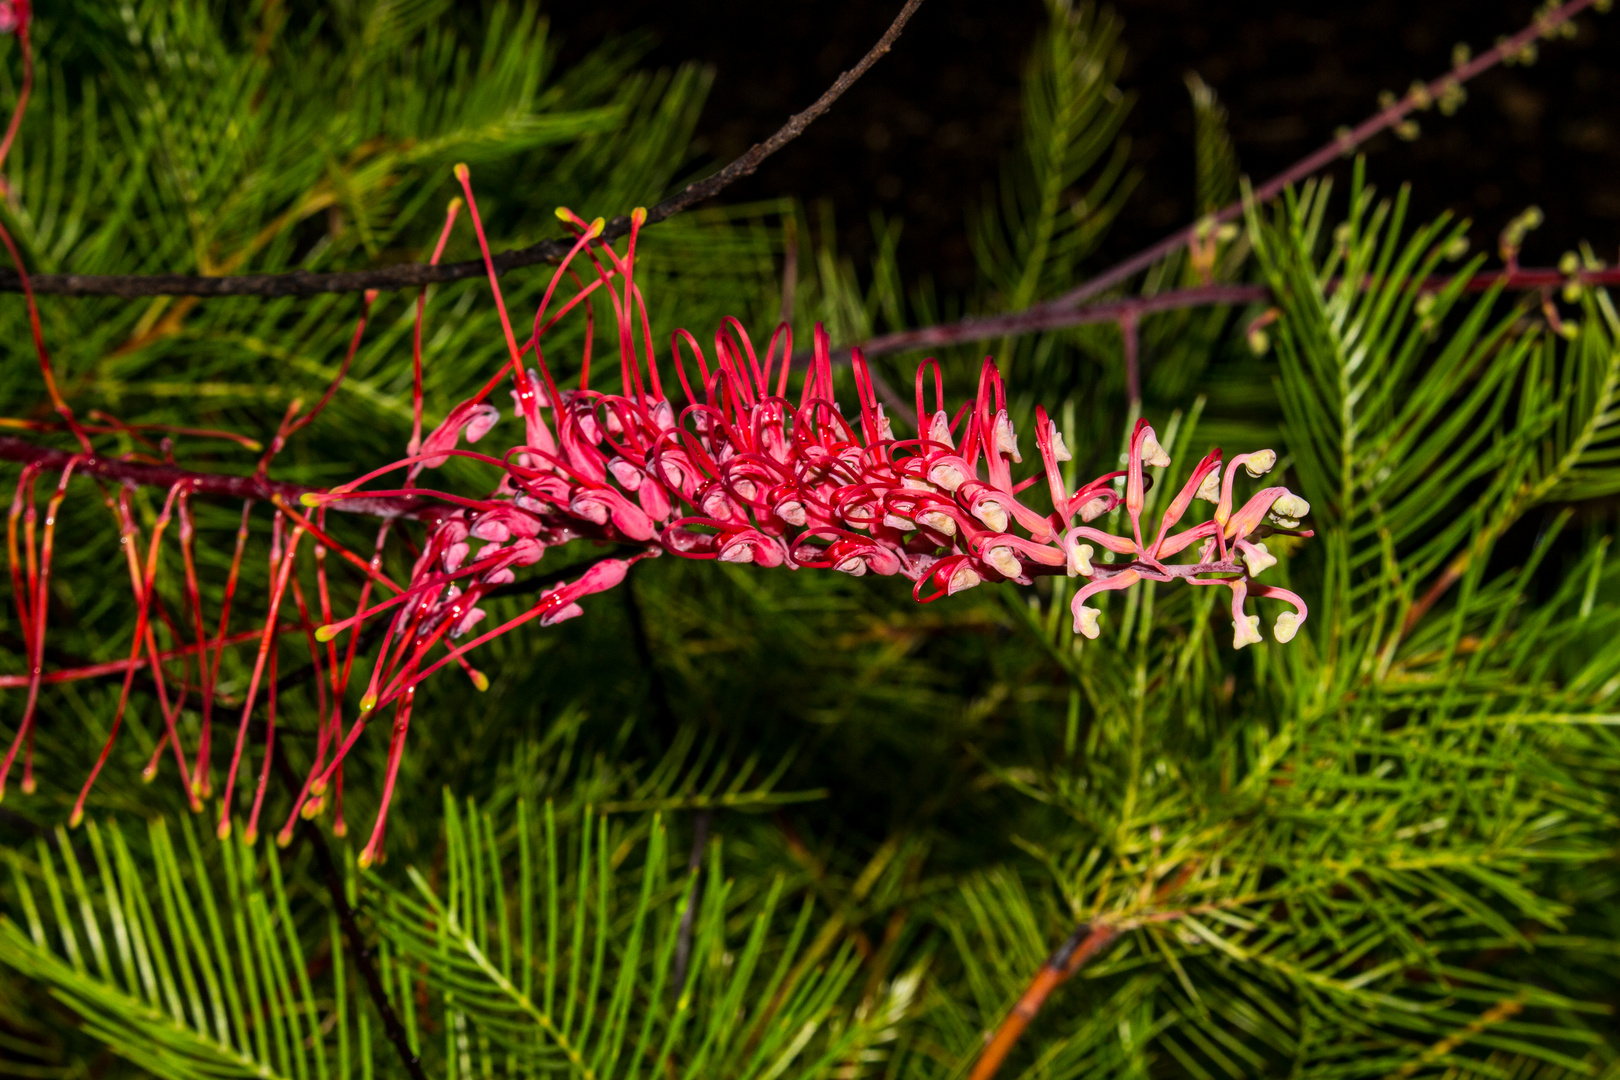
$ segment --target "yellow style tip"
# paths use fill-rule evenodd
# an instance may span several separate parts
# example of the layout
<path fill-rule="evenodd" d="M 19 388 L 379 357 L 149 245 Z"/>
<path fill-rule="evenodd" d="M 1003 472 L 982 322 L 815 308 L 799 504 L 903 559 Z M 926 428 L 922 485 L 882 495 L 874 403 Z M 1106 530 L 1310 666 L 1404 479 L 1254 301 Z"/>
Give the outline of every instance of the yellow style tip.
<path fill-rule="evenodd" d="M 82 809 L 76 808 L 71 814 L 68 825 L 70 829 L 75 829 L 82 823 L 84 815 Z"/>
<path fill-rule="evenodd" d="M 453 173 L 457 180 L 464 183 L 468 181 L 471 172 L 465 163 L 456 163 L 453 168 Z"/>
<path fill-rule="evenodd" d="M 374 857 L 369 847 L 361 852 L 357 860 L 358 867 L 363 870 L 369 869 L 374 861 Z"/>
<path fill-rule="evenodd" d="M 633 224 L 638 227 L 642 226 L 646 223 L 648 216 L 648 210 L 644 207 L 635 207 L 630 214 L 630 219 Z"/>
<path fill-rule="evenodd" d="M 217 838 L 222 841 L 229 839 L 232 829 L 231 823 L 229 819 L 223 819 L 219 824 L 216 831 Z"/>
<path fill-rule="evenodd" d="M 304 507 L 313 508 L 320 506 L 321 498 L 319 494 L 311 492 L 306 492 L 300 496 L 300 502 Z"/>
<path fill-rule="evenodd" d="M 601 235 L 605 228 L 605 218 L 599 216 L 590 223 L 588 234 L 592 237 L 596 237 Z"/>
<path fill-rule="evenodd" d="M 304 820 L 312 820 L 319 815 L 323 807 L 322 800 L 313 798 L 306 801 L 300 812 Z"/>
<path fill-rule="evenodd" d="M 360 710 L 363 712 L 368 712 L 373 710 L 377 703 L 377 694 L 369 693 L 362 697 L 360 704 Z"/>
<path fill-rule="evenodd" d="M 570 222 L 574 220 L 574 214 L 567 207 L 559 206 L 554 209 L 555 216 L 560 220 L 566 223 Z"/>
<path fill-rule="evenodd" d="M 374 303 L 380 293 L 378 289 L 369 289 L 364 291 L 363 298 L 365 305 L 369 306 Z"/>
<path fill-rule="evenodd" d="M 310 791 L 313 798 L 319 799 L 323 797 L 327 789 L 327 781 L 323 778 L 317 778 L 311 782 Z"/>
<path fill-rule="evenodd" d="M 453 215 L 459 212 L 464 204 L 464 200 L 459 196 L 455 196 L 448 202 L 446 211 L 447 215 Z"/>
<path fill-rule="evenodd" d="M 20 785 L 21 790 L 24 795 L 33 795 L 37 789 L 37 785 L 35 779 L 30 776 L 24 778 Z"/>
<path fill-rule="evenodd" d="M 487 676 L 480 671 L 474 670 L 469 672 L 474 686 L 481 692 L 487 692 L 490 686 L 490 682 Z"/>
<path fill-rule="evenodd" d="M 334 836 L 340 839 L 346 837 L 348 832 L 346 822 L 340 818 L 334 823 L 332 831 Z"/>
<path fill-rule="evenodd" d="M 276 835 L 276 843 L 278 847 L 284 849 L 290 846 L 292 842 L 293 836 L 290 829 L 284 829 Z"/>
<path fill-rule="evenodd" d="M 317 627 L 315 633 L 316 642 L 325 643 L 334 639 L 340 631 L 338 627 L 332 624 L 327 624 Z"/>
<path fill-rule="evenodd" d="M 258 837 L 258 833 L 256 828 L 250 827 L 244 831 L 243 840 L 246 845 L 250 847 L 256 845 Z"/>

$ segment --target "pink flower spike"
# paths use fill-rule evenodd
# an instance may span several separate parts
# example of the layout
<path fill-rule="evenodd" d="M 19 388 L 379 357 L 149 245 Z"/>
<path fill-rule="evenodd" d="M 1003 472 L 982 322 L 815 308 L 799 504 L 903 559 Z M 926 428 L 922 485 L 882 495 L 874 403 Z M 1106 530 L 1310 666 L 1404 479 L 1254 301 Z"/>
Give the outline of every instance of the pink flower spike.
<path fill-rule="evenodd" d="M 1304 600 L 1296 594 L 1284 588 L 1255 584 L 1251 584 L 1248 591 L 1255 597 L 1281 600 L 1289 604 L 1294 610 L 1284 612 L 1278 616 L 1274 626 L 1274 638 L 1280 643 L 1287 643 L 1292 640 L 1308 618 L 1308 610 Z"/>
<path fill-rule="evenodd" d="M 1309 504 L 1282 487 L 1264 488 L 1252 496 L 1246 504 L 1226 522 L 1223 534 L 1226 539 L 1243 538 L 1260 526 L 1268 513 L 1291 528 L 1298 526 L 1298 519 L 1309 513 Z"/>
<path fill-rule="evenodd" d="M 1139 554 L 1140 550 L 1130 538 L 1115 535 L 1087 526 L 1077 526 L 1068 531 L 1066 538 L 1071 541 L 1088 540 L 1118 554 L 1133 555 Z"/>
<path fill-rule="evenodd" d="M 1235 456 L 1227 466 L 1225 476 L 1220 489 L 1220 499 L 1214 518 L 1224 527 L 1230 518 L 1233 502 L 1233 486 L 1237 473 L 1238 467 L 1242 466 L 1251 477 L 1257 478 L 1268 472 L 1274 467 L 1277 457 L 1273 450 L 1268 449 Z"/>
<path fill-rule="evenodd" d="M 1232 609 L 1234 633 L 1233 649 L 1241 649 L 1249 645 L 1262 643 L 1263 639 L 1259 633 L 1259 615 L 1245 615 L 1243 606 L 1248 587 L 1246 580 L 1242 578 L 1227 582 L 1232 592 Z"/>
<path fill-rule="evenodd" d="M 1070 604 L 1074 620 L 1074 632 L 1094 640 L 1100 636 L 1099 618 L 1101 610 L 1084 605 L 1086 600 L 1100 592 L 1127 589 L 1142 579 L 1140 573 L 1134 569 L 1128 568 L 1106 577 L 1093 580 L 1076 593 Z"/>
<path fill-rule="evenodd" d="M 1145 504 L 1146 486 L 1144 476 L 1145 466 L 1167 467 L 1171 461 L 1158 442 L 1154 431 L 1145 419 L 1138 419 L 1132 438 L 1128 457 L 1126 490 L 1124 502 L 1132 523 L 1134 534 L 1139 547 L 1144 547 L 1140 523 L 1140 515 Z"/>
<path fill-rule="evenodd" d="M 1062 520 L 1061 524 L 1065 529 L 1072 524 L 1072 513 L 1069 509 L 1069 496 L 1058 464 L 1072 459 L 1054 422 L 1049 419 L 1043 406 L 1037 405 L 1035 410 L 1037 447 L 1040 452 L 1054 508 Z"/>
<path fill-rule="evenodd" d="M 1210 451 L 1194 470 L 1188 480 L 1163 514 L 1156 537 L 1148 552 L 1150 557 L 1157 558 L 1168 534 L 1170 527 L 1177 523 L 1190 507 L 1194 499 L 1208 478 L 1219 474 L 1221 462 L 1221 451 L 1217 448 Z"/>

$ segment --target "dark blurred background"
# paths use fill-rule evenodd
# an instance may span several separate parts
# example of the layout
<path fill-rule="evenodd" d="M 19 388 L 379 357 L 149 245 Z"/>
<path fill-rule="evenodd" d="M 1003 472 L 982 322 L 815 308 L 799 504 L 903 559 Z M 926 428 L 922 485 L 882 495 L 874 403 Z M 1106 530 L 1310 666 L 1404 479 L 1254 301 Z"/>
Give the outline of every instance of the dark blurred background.
<path fill-rule="evenodd" d="M 1380 90 L 1403 92 L 1416 76 L 1427 80 L 1448 69 L 1453 44 L 1466 41 L 1477 53 L 1530 22 L 1532 0 L 1392 0 L 1307 4 L 1291 0 L 1250 0 L 1240 5 L 1181 0 L 1114 0 L 1128 54 L 1121 87 L 1138 96 L 1127 130 L 1142 181 L 1091 269 L 1104 267 L 1193 219 L 1192 113 L 1183 77 L 1194 70 L 1216 89 L 1227 107 L 1243 170 L 1258 182 L 1373 112 Z M 904 221 L 900 262 L 908 278 L 926 269 L 946 291 L 965 290 L 975 273 L 963 226 L 968 206 L 982 199 L 1019 131 L 1019 75 L 1046 10 L 1035 0 L 927 0 L 893 51 L 807 133 L 724 197 L 732 201 L 787 194 L 836 208 L 840 250 L 863 263 L 871 248 L 868 215 L 873 208 Z M 1422 217 L 1448 209 L 1476 220 L 1475 244 L 1492 249 L 1502 224 L 1532 202 L 1542 207 L 1548 221 L 1526 244 L 1525 262 L 1549 263 L 1584 238 L 1612 262 L 1620 237 L 1620 17 L 1585 14 L 1575 39 L 1542 43 L 1540 59 L 1531 67 L 1498 68 L 1470 85 L 1468 104 L 1453 118 L 1424 113 L 1421 138 L 1410 144 L 1383 135 L 1368 146 L 1370 174 L 1386 192 L 1409 179 Z M 551 0 L 549 10 L 565 54 L 638 33 L 651 34 L 653 65 L 696 59 L 714 65 L 717 79 L 699 130 L 703 151 L 719 163 L 731 159 L 809 103 L 876 40 L 900 6 L 897 0 L 701 0 L 694 2 Z"/>

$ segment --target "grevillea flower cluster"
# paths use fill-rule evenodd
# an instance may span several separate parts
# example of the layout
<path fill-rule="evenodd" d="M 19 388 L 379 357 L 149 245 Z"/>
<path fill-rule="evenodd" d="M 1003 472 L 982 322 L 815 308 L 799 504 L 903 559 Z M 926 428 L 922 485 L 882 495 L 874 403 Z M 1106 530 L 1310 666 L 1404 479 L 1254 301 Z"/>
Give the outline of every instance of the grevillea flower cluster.
<path fill-rule="evenodd" d="M 1072 601 L 1074 631 L 1091 639 L 1100 635 L 1097 595 L 1153 580 L 1229 589 L 1235 648 L 1262 641 L 1252 598 L 1281 601 L 1273 632 L 1279 642 L 1290 641 L 1308 614 L 1300 596 L 1256 580 L 1276 559 L 1262 539 L 1274 533 L 1299 535 L 1309 506 L 1283 486 L 1264 487 L 1239 502 L 1238 477 L 1261 477 L 1277 464 L 1274 451 L 1204 456 L 1155 522 L 1144 520 L 1150 469 L 1171 464 L 1149 422 L 1136 423 L 1123 467 L 1069 491 L 1061 465 L 1071 459 L 1062 435 L 1043 408 L 1033 410 L 1033 442 L 1040 466 L 1021 480 L 1013 472 L 1025 459 L 997 366 L 986 358 L 975 394 L 953 412 L 947 409 L 940 366 L 930 358 L 915 373 L 916 435 L 899 437 L 859 348 L 849 354 L 856 400 L 848 411 L 836 400 L 831 342 L 820 326 L 795 396 L 793 335 L 784 323 L 760 355 L 739 321 L 724 319 L 709 352 L 685 329 L 673 333 L 668 360 L 684 405 L 668 393 L 634 266 L 645 211 L 634 212 L 623 252 L 602 238 L 604 223 L 557 211 L 577 239 L 554 273 L 523 343 L 512 329 L 466 171 L 456 168 L 483 254 L 509 354 L 502 368 L 424 437 L 421 432 L 421 299 L 417 305 L 415 427 L 405 457 L 340 487 L 301 496 L 310 517 L 278 497 L 271 551 L 271 591 L 222 799 L 220 833 L 229 831 L 236 782 L 261 685 L 269 695 L 268 743 L 274 736 L 277 635 L 292 630 L 308 637 L 322 713 L 315 759 L 278 839 L 289 840 L 295 820 L 320 814 L 335 794 L 341 830 L 341 763 L 379 709 L 393 706 L 392 732 L 380 808 L 362 862 L 378 858 L 418 686 L 441 667 L 458 664 L 481 689 L 489 684 L 466 654 L 530 620 L 548 626 L 579 616 L 585 599 L 622 583 L 633 562 L 660 555 L 780 568 L 904 577 L 924 604 L 991 581 L 1027 585 L 1043 574 L 1081 579 Z M 230 604 L 211 643 L 203 626 L 189 544 L 188 487 L 177 483 L 153 532 L 143 578 L 132 541 L 126 545 L 140 614 L 119 713 L 142 658 L 164 679 L 149 615 L 157 546 L 172 507 L 178 506 L 197 639 L 196 652 L 205 711 L 210 707 Z M 323 528 L 325 514 L 360 501 L 432 506 L 409 580 L 397 585 L 381 572 L 381 555 L 396 521 L 385 521 L 370 559 L 343 549 Z M 581 538 L 640 549 L 599 560 L 502 624 L 487 627 L 487 600 L 557 546 Z M 548 333 L 578 308 L 588 321 L 575 384 L 560 386 L 545 355 Z M 420 482 L 454 455 L 492 466 L 498 480 L 481 498 L 434 490 Z M 322 559 L 330 549 L 366 574 L 354 615 L 334 617 Z M 618 376 L 609 390 L 591 383 L 595 309 L 606 300 L 618 344 Z M 354 724 L 340 718 L 363 626 L 384 626 Z M 206 744 L 188 768 L 173 722 L 180 706 L 163 699 L 167 736 L 194 801 L 210 791 Z M 303 536 L 314 540 L 321 619 L 313 620 L 294 566 Z M 336 384 L 312 413 L 284 421 L 261 466 L 329 401 Z M 271 758 L 268 745 L 247 829 L 255 837 Z M 453 204 L 433 260 L 441 254 L 459 208 Z M 288 596 L 299 616 L 289 627 L 279 621 Z M 1129 524 L 1129 533 L 1099 529 L 1103 518 Z M 1183 521 L 1200 501 L 1213 508 L 1194 522 Z M 246 511 L 231 578 L 241 563 Z M 348 351 L 352 359 L 366 321 L 363 317 Z M 40 678 L 30 678 L 30 719 Z M 505 442 L 499 455 L 472 448 Z M 372 603 L 374 585 L 394 595 Z M 126 540 L 138 530 L 125 513 Z M 1032 487 L 1049 508 L 1031 505 Z M 341 659 L 336 639 L 350 635 Z"/>
<path fill-rule="evenodd" d="M 457 405 L 409 457 L 323 496 L 305 496 L 309 506 L 350 496 L 390 469 L 413 477 L 460 454 L 499 467 L 500 481 L 483 499 L 438 494 L 451 508 L 431 530 L 408 584 L 394 599 L 319 632 L 327 638 L 391 607 L 391 623 L 361 709 L 397 704 L 396 739 L 402 737 L 414 688 L 433 672 L 494 637 L 533 619 L 549 626 L 582 614 L 581 600 L 620 583 L 634 560 L 657 554 L 786 568 L 905 577 L 924 603 L 990 582 L 1029 584 L 1040 574 L 1084 578 L 1072 601 L 1075 632 L 1097 638 L 1100 612 L 1089 600 L 1148 580 L 1228 587 L 1237 649 L 1260 641 L 1259 616 L 1244 610 L 1249 597 L 1282 600 L 1273 635 L 1290 641 L 1308 613 L 1300 596 L 1254 580 L 1277 561 L 1259 538 L 1274 531 L 1298 534 L 1309 505 L 1282 486 L 1264 487 L 1237 505 L 1234 488 L 1239 472 L 1262 477 L 1277 461 L 1271 449 L 1224 459 L 1218 449 L 1203 457 L 1155 525 L 1144 532 L 1146 469 L 1171 464 L 1148 422 L 1136 423 L 1125 466 L 1069 492 L 1059 465 L 1071 459 L 1061 433 L 1041 406 L 1034 413 L 1034 440 L 1042 470 L 1021 481 L 1012 472 L 1024 460 L 995 363 L 985 360 L 975 395 L 951 414 L 936 360 L 919 366 L 914 387 L 918 436 L 898 438 L 859 348 L 849 356 L 857 400 L 848 417 L 835 397 L 831 343 L 821 326 L 796 399 L 789 396 L 793 334 L 785 324 L 776 329 L 762 358 L 739 321 L 727 318 L 714 335 L 712 355 L 686 330 L 671 338 L 671 363 L 686 404 L 679 408 L 666 392 L 634 266 L 637 235 L 646 212 L 636 210 L 623 254 L 601 239 L 603 223 L 558 210 L 578 238 L 539 305 L 527 343 L 515 340 L 494 273 L 490 275 L 508 344 L 509 362 L 479 393 Z M 576 581 L 551 589 L 522 614 L 480 634 L 486 596 L 541 559 L 548 547 L 583 537 L 641 546 L 644 554 L 599 562 Z M 544 356 L 545 335 L 561 317 L 599 292 L 612 306 L 619 346 L 619 384 L 612 392 L 591 387 L 589 333 L 577 387 L 560 388 Z M 508 381 L 514 422 L 522 424 L 522 439 L 497 458 L 461 448 L 493 436 L 503 417 L 491 398 Z M 576 259 L 588 263 L 591 280 L 553 314 L 551 304 Z M 1112 534 L 1089 524 L 1122 507 L 1131 534 Z M 1032 509 L 1022 493 L 1044 479 L 1051 510 Z M 1214 504 L 1209 518 L 1177 529 L 1197 500 Z M 460 170 L 474 224 L 488 255 L 472 191 Z"/>

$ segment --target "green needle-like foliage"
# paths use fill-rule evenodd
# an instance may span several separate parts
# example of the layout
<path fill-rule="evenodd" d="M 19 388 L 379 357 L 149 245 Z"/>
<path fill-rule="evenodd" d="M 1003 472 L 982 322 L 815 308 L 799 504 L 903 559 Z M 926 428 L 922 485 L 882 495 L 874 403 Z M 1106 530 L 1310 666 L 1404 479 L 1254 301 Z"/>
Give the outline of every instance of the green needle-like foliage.
<path fill-rule="evenodd" d="M 1144 586 L 1104 598 L 1100 640 L 1070 631 L 1071 580 L 982 587 L 923 608 L 900 581 L 657 558 L 561 627 L 528 626 L 477 650 L 487 695 L 450 668 L 419 690 L 381 864 L 357 870 L 357 832 L 377 808 L 387 732 L 375 721 L 345 763 L 345 836 L 329 805 L 275 846 L 292 795 L 270 770 L 263 838 L 218 840 L 187 812 L 168 757 L 140 784 L 164 728 L 150 680 L 136 680 L 122 734 L 77 832 L 62 826 L 118 703 L 119 677 L 48 684 L 41 693 L 33 795 L 11 785 L 0 812 L 0 1077 L 411 1077 L 508 1077 L 960 1080 L 1075 927 L 1107 926 L 1111 944 L 1047 997 L 999 1070 L 1001 1080 L 1421 1077 L 1538 1080 L 1617 1075 L 1620 937 L 1620 572 L 1608 558 L 1620 479 L 1620 319 L 1605 291 L 1573 280 L 1548 296 L 1474 287 L 1468 222 L 1411 222 L 1405 192 L 1374 192 L 1357 164 L 1346 183 L 1309 182 L 1148 270 L 1131 296 L 1231 282 L 1265 286 L 1259 304 L 1154 312 L 1136 324 L 1141 400 L 1127 399 L 1122 328 L 1107 323 L 942 349 L 948 399 L 960 402 L 990 348 L 1009 364 L 1009 410 L 1025 442 L 1042 403 L 1074 453 L 1071 480 L 1115 468 L 1135 415 L 1149 415 L 1174 463 L 1154 470 L 1144 521 L 1155 521 L 1210 445 L 1277 450 L 1280 481 L 1309 500 L 1311 539 L 1273 535 L 1264 579 L 1305 596 L 1312 613 L 1292 642 L 1235 649 L 1225 590 Z M 35 96 L 8 161 L 1 216 L 35 272 L 125 273 L 367 268 L 428 257 L 465 160 L 497 249 L 558 235 L 553 207 L 609 216 L 654 203 L 709 167 L 690 142 L 711 80 L 702 67 L 648 71 L 636 39 L 584 54 L 554 36 L 539 6 L 416 0 L 86 2 L 39 12 Z M 785 317 L 801 348 L 819 320 L 838 340 L 1039 305 L 1100 271 L 1091 255 L 1132 188 L 1121 129 L 1132 96 L 1118 85 L 1130 31 L 1104 9 L 1053 2 L 1024 69 L 1024 127 L 996 188 L 968 218 L 982 279 L 960 297 L 900 273 L 901 222 L 874 218 L 874 264 L 857 267 L 832 247 L 830 221 L 790 199 L 688 212 L 641 234 L 636 265 L 659 350 L 677 326 L 705 338 L 726 314 L 761 334 Z M 357 297 L 40 301 L 62 391 L 79 415 L 270 436 L 292 400 L 315 401 L 337 373 L 360 309 Z M 398 458 L 410 433 L 414 294 L 383 295 L 329 408 L 276 458 L 274 477 L 334 484 Z M 58 518 L 46 669 L 127 658 L 134 610 L 117 523 L 91 482 L 76 479 Z M 429 427 L 507 358 L 486 281 L 429 289 L 422 355 Z M 1194 77 L 1190 189 L 1203 216 L 1244 190 L 1221 103 Z M 281 640 L 276 750 L 299 776 L 314 757 L 318 692 L 297 633 Z M 20 300 L 0 301 L 0 417 L 51 423 Z M 202 470 L 248 475 L 260 454 L 227 441 L 127 429 L 100 442 Z M 242 509 L 195 498 L 196 558 L 204 610 L 218 615 Z M 269 508 L 254 508 L 233 629 L 262 619 Z M 233 736 L 254 655 L 247 645 L 224 653 L 213 716 L 216 744 Z M 539 267 L 502 278 L 520 336 L 550 273 Z M 188 611 L 178 550 L 163 550 L 156 599 L 175 624 Z M 0 607 L 0 675 L 27 670 L 10 595 Z M 546 337 L 548 363 L 573 378 L 583 322 Z M 361 578 L 328 554 L 332 610 L 352 612 Z M 327 527 L 353 551 L 370 552 L 376 523 L 333 513 Z M 535 574 L 582 567 L 597 551 L 584 542 L 548 552 Z M 493 625 L 533 603 L 533 580 L 488 603 Z M 194 672 L 177 726 L 192 747 L 204 722 Z M 875 367 L 908 399 L 915 354 L 880 358 Z M 18 730 L 22 690 L 0 689 L 0 743 Z M 162 503 L 145 489 L 130 497 L 144 539 Z M 443 257 L 476 257 L 463 217 Z M 446 488 L 484 483 L 472 466 L 451 461 Z M 262 728 L 254 727 L 243 775 L 263 768 Z M 313 609 L 321 586 L 302 564 L 297 589 Z M 405 578 L 412 555 L 399 548 L 382 569 Z M 616 349 L 597 310 L 597 357 Z M 161 647 L 189 640 L 159 617 Z"/>

